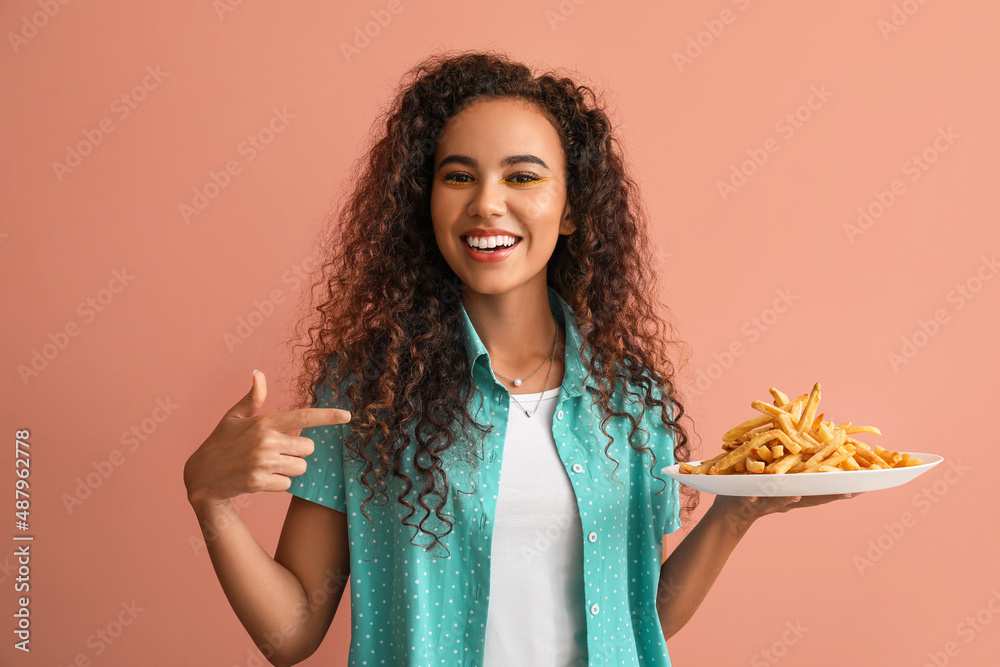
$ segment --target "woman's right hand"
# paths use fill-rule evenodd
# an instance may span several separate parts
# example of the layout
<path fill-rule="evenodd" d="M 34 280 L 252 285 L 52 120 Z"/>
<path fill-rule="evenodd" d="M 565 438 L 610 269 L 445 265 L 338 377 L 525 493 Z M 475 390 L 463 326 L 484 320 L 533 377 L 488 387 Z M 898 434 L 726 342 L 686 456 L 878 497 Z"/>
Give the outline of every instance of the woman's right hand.
<path fill-rule="evenodd" d="M 291 477 L 303 474 L 308 467 L 304 457 L 313 454 L 315 445 L 311 439 L 287 433 L 314 426 L 347 423 L 351 417 L 351 412 L 332 408 L 306 408 L 277 413 L 256 414 L 266 399 L 266 384 L 263 372 L 254 371 L 252 389 L 225 414 L 211 434 L 189 458 L 184 467 L 184 479 L 189 501 L 195 507 L 206 504 L 228 504 L 229 499 L 243 494 L 264 491 L 287 491 L 291 485 Z"/>

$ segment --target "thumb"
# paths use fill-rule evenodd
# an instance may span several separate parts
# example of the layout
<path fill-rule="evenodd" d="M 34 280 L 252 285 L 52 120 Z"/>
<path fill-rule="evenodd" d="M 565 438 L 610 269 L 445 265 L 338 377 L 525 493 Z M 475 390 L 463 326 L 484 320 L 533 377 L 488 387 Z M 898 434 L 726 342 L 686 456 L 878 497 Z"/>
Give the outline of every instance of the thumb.
<path fill-rule="evenodd" d="M 238 417 L 249 417 L 254 415 L 264 403 L 266 396 L 266 382 L 264 373 L 255 369 L 252 374 L 252 383 L 250 391 L 231 408 L 229 412 L 229 416 Z"/>

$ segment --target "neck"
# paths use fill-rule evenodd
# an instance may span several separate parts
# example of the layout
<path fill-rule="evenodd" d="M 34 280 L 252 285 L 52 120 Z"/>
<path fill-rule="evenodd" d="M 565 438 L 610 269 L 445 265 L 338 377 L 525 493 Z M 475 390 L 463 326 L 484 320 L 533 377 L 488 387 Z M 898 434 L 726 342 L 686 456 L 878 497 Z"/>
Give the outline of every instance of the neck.
<path fill-rule="evenodd" d="M 511 377 L 518 373 L 532 371 L 543 361 L 553 355 L 553 344 L 557 335 L 557 322 L 551 311 L 546 287 L 542 283 L 542 289 L 523 289 L 496 295 L 475 293 L 467 288 L 462 290 L 462 301 L 470 320 L 488 352 L 495 368 L 500 372 Z M 554 361 L 561 360 L 564 335 L 560 330 L 558 344 Z"/>

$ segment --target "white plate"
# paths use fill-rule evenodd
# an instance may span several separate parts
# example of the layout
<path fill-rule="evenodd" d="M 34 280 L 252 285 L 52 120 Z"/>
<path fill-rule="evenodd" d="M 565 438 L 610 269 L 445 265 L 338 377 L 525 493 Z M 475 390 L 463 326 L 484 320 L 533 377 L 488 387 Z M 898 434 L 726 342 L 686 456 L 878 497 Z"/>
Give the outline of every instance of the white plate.
<path fill-rule="evenodd" d="M 678 464 L 662 468 L 661 472 L 678 481 L 695 489 L 716 495 L 770 497 L 823 495 L 866 492 L 894 487 L 907 483 L 943 461 L 941 456 L 927 453 L 902 452 L 925 462 L 920 465 L 889 469 L 787 474 L 731 474 L 727 475 L 687 474 L 680 473 Z M 702 461 L 692 461 L 691 465 L 698 465 Z"/>

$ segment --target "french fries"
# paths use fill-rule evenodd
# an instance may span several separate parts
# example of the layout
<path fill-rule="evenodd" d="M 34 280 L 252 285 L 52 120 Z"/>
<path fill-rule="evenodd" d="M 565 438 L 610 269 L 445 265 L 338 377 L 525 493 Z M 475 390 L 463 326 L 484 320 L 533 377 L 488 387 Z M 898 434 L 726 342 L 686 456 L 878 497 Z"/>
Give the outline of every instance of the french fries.
<path fill-rule="evenodd" d="M 877 446 L 873 447 L 851 436 L 858 434 L 882 434 L 875 426 L 856 426 L 849 422 L 836 423 L 823 420 L 825 413 L 817 414 L 821 396 L 821 385 L 817 382 L 809 393 L 793 400 L 772 386 L 769 390 L 774 403 L 754 400 L 750 406 L 762 414 L 747 420 L 731 429 L 723 435 L 722 453 L 697 465 L 681 463 L 678 470 L 685 474 L 787 474 L 889 469 L 923 464 L 922 460 Z"/>

